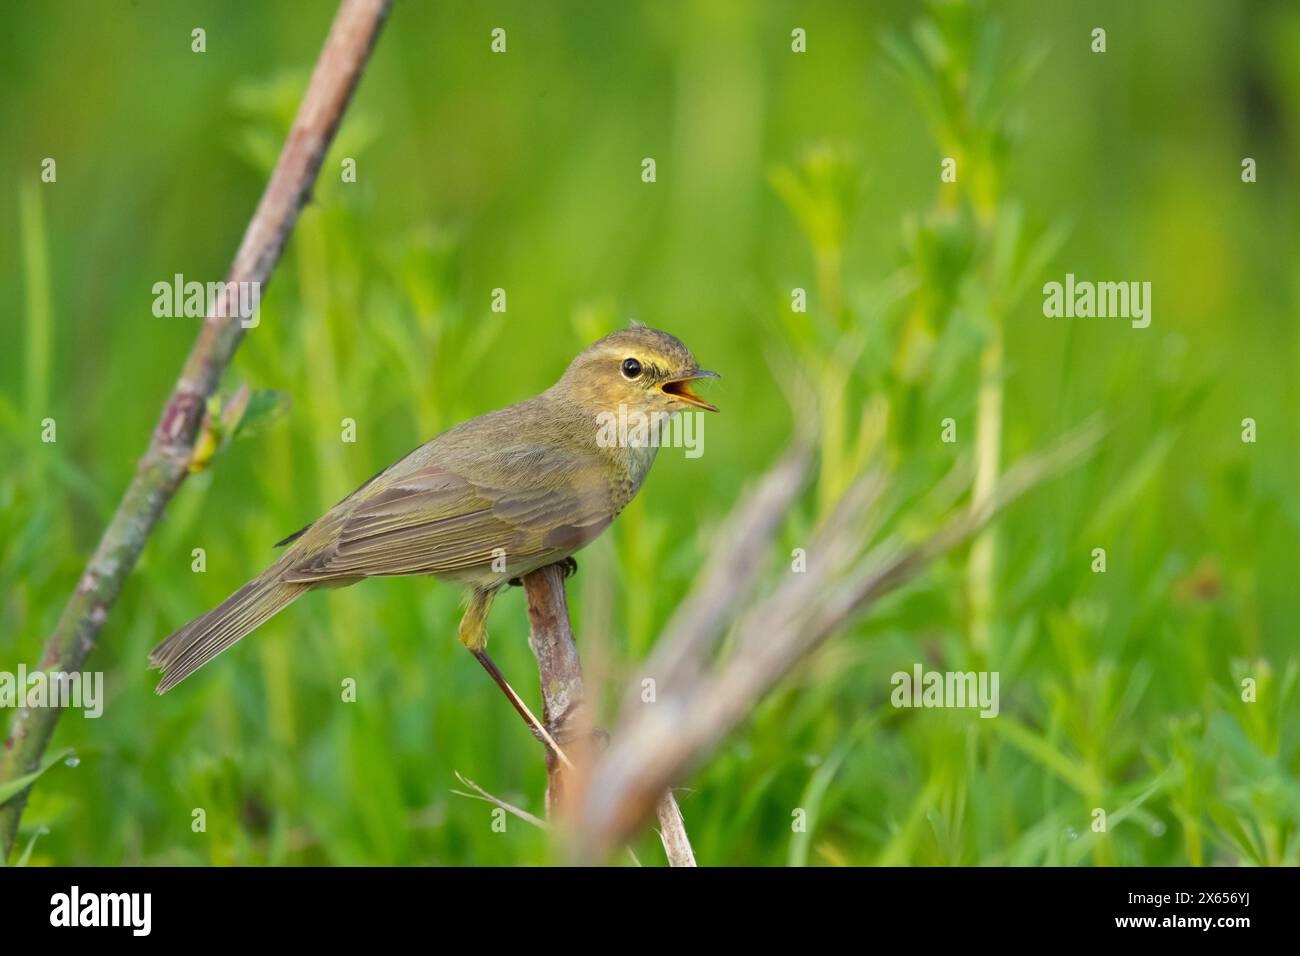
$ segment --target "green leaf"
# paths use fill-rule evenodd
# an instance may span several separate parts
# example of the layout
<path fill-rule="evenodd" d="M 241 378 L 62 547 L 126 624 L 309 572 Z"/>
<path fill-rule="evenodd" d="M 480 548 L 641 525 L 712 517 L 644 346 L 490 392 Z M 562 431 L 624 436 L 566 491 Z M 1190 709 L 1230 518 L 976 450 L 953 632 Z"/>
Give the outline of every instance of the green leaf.
<path fill-rule="evenodd" d="M 994 728 L 1010 743 L 1025 754 L 1056 775 L 1083 796 L 1088 797 L 1101 792 L 1101 783 L 1089 767 L 1071 759 L 1034 731 L 1011 719 L 1004 716 L 993 722 Z"/>
<path fill-rule="evenodd" d="M 49 828 L 42 826 L 37 829 L 32 835 L 15 866 L 20 867 L 28 866 L 35 844 L 40 837 L 49 833 Z"/>
<path fill-rule="evenodd" d="M 240 436 L 248 436 L 256 433 L 272 423 L 287 411 L 291 403 L 290 395 L 286 392 L 273 390 L 260 389 L 252 392 L 240 416 L 231 433 L 231 437 Z"/>
<path fill-rule="evenodd" d="M 64 759 L 72 752 L 71 748 L 63 748 L 63 749 L 47 757 L 44 763 L 39 769 L 10 781 L 0 783 L 0 806 L 12 798 L 26 789 L 54 765 Z"/>
<path fill-rule="evenodd" d="M 824 799 L 840 767 L 855 745 L 862 732 L 868 725 L 868 721 L 863 717 L 854 726 L 843 741 L 817 769 L 811 776 L 800 799 L 800 806 L 806 811 L 805 827 L 793 835 L 788 851 L 787 865 L 798 867 L 806 866 L 811 841 Z"/>

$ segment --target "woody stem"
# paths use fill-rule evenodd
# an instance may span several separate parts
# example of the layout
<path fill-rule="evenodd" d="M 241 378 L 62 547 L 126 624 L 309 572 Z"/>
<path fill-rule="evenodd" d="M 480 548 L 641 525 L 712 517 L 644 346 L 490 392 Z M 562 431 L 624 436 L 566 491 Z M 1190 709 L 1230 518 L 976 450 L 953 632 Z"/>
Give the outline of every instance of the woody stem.
<path fill-rule="evenodd" d="M 38 666 L 45 671 L 79 672 L 97 641 L 105 621 L 156 524 L 186 475 L 207 403 L 245 333 L 238 310 L 216 302 L 202 326 L 130 484 L 46 642 Z M 309 201 L 317 174 L 386 18 L 391 0 L 342 0 L 290 132 L 225 280 L 230 291 L 247 282 L 264 291 L 303 206 Z M 12 781 L 37 769 L 62 711 L 53 707 L 17 710 L 0 753 L 0 782 Z M 14 843 L 29 787 L 0 805 L 0 862 L 6 860 Z"/>

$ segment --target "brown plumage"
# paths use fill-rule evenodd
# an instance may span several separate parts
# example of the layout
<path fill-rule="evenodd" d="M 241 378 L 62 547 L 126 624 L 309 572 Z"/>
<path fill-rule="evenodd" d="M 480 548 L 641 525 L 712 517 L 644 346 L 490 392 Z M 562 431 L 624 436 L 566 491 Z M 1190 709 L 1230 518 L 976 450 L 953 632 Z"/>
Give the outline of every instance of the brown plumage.
<path fill-rule="evenodd" d="M 637 493 L 653 461 L 655 447 L 600 446 L 597 419 L 602 412 L 618 413 L 620 404 L 644 414 L 677 412 L 691 405 L 717 411 L 691 392 L 686 382 L 716 374 L 699 370 L 691 353 L 673 336 L 640 325 L 608 335 L 580 354 L 557 383 L 538 396 L 463 423 L 419 447 L 368 482 L 301 531 L 285 539 L 286 551 L 275 563 L 217 607 L 180 629 L 152 650 L 150 664 L 164 672 L 157 692 L 167 691 L 312 588 L 351 584 L 370 576 L 431 575 L 471 587 L 471 601 L 460 628 L 461 640 L 478 655 L 487 644 L 485 621 L 494 594 L 509 580 L 570 556 L 601 533 Z"/>

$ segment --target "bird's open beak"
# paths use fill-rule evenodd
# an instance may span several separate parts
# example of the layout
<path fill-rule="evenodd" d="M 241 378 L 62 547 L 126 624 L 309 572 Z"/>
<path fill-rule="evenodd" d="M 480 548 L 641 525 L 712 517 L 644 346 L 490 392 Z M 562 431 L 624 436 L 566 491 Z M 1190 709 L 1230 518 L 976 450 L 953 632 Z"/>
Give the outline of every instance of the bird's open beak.
<path fill-rule="evenodd" d="M 700 369 L 695 369 L 685 374 L 660 384 L 660 389 L 665 393 L 687 404 L 715 412 L 720 411 L 717 407 L 705 401 L 690 390 L 689 383 L 697 379 L 710 378 L 716 379 L 721 377 L 718 373 Z"/>

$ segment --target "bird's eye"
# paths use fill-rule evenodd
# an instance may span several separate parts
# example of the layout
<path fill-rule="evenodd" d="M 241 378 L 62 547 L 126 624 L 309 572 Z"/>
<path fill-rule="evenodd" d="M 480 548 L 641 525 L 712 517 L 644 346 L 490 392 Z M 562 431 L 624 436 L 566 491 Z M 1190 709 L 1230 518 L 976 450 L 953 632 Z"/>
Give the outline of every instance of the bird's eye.
<path fill-rule="evenodd" d="M 635 379 L 641 375 L 642 369 L 641 363 L 636 358 L 628 358 L 623 361 L 621 368 L 626 378 L 631 379 Z"/>

